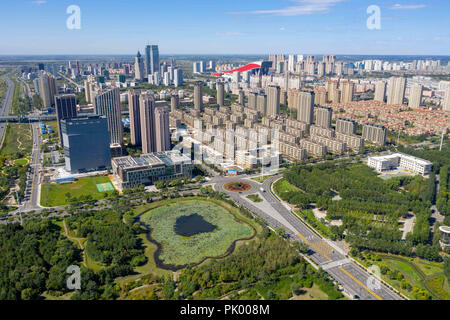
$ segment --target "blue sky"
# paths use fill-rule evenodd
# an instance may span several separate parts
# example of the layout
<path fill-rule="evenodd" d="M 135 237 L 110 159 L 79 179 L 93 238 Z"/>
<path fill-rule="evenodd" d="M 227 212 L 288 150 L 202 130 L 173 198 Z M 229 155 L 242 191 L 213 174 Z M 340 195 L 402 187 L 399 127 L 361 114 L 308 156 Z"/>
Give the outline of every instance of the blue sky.
<path fill-rule="evenodd" d="M 450 0 L 383 0 L 285 0 L 165 0 L 0 0 L 0 54 L 134 54 L 138 49 L 142 50 L 147 42 L 159 44 L 161 54 L 267 54 L 273 52 L 315 54 L 386 54 L 450 55 Z M 81 30 L 70 30 L 66 28 L 67 6 L 75 4 L 81 8 Z M 369 15 L 366 11 L 369 5 L 378 5 L 381 10 L 381 30 L 370 30 L 365 26 Z"/>

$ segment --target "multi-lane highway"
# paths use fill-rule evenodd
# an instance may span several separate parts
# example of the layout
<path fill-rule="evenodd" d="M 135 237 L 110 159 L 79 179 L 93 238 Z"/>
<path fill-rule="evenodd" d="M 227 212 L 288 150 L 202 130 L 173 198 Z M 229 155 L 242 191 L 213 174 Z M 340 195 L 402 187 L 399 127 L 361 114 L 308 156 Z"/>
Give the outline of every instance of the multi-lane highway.
<path fill-rule="evenodd" d="M 0 107 L 0 117 L 5 117 L 9 115 L 10 107 L 11 109 L 12 102 L 15 86 L 14 82 L 10 80 L 9 75 L 10 73 L 3 75 L 3 79 L 7 82 L 7 87 L 4 94 Z M 3 137 L 4 132 L 6 127 L 6 123 L 1 122 L 3 123 L 0 123 L 0 137 Z"/>
<path fill-rule="evenodd" d="M 369 279 L 370 275 L 366 271 L 353 261 L 347 257 L 344 251 L 338 245 L 331 241 L 323 238 L 296 216 L 292 212 L 289 206 L 278 199 L 272 192 L 271 187 L 274 181 L 281 177 L 281 175 L 276 175 L 266 180 L 261 184 L 254 181 L 248 178 L 238 178 L 216 177 L 211 182 L 216 190 L 227 193 L 233 200 L 266 220 L 270 226 L 277 228 L 280 227 L 284 229 L 291 239 L 301 240 L 309 245 L 310 249 L 308 253 L 308 258 L 318 266 L 331 275 L 344 289 L 346 293 L 352 297 L 364 300 L 397 300 L 402 298 L 382 283 L 374 285 Z M 229 191 L 224 188 L 224 184 L 231 181 L 241 181 L 251 184 L 252 189 L 246 192 L 238 193 Z M 257 203 L 248 200 L 246 196 L 257 192 L 264 201 Z"/>

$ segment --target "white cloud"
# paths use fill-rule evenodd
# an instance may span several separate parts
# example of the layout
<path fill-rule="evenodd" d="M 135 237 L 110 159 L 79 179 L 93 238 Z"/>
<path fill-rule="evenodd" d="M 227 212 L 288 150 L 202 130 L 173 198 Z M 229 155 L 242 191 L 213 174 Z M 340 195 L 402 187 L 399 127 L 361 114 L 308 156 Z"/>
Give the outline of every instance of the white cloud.
<path fill-rule="evenodd" d="M 280 30 L 281 31 L 285 31 L 286 30 L 285 27 L 281 27 Z"/>
<path fill-rule="evenodd" d="M 34 4 L 40 5 L 42 4 L 46 4 L 47 2 L 47 0 L 36 0 L 31 2 Z"/>
<path fill-rule="evenodd" d="M 396 4 L 392 6 L 391 5 L 390 9 L 395 10 L 413 10 L 423 8 L 427 6 L 424 4 L 420 4 L 406 5 Z"/>
<path fill-rule="evenodd" d="M 287 16 L 291 16 L 308 15 L 316 13 L 323 13 L 328 12 L 330 8 L 338 3 L 346 0 L 290 0 L 295 3 L 294 5 L 279 9 L 267 10 L 258 10 L 242 12 L 229 12 L 232 14 L 253 14 Z"/>

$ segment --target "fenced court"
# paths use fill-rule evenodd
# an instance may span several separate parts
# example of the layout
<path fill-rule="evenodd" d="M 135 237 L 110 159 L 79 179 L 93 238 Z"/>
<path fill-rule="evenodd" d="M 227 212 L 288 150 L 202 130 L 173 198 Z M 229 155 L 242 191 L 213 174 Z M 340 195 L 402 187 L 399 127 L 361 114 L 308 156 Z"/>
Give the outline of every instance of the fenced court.
<path fill-rule="evenodd" d="M 110 182 L 108 182 L 106 183 L 96 184 L 97 189 L 99 192 L 103 192 L 112 191 L 114 190 L 114 188 Z"/>

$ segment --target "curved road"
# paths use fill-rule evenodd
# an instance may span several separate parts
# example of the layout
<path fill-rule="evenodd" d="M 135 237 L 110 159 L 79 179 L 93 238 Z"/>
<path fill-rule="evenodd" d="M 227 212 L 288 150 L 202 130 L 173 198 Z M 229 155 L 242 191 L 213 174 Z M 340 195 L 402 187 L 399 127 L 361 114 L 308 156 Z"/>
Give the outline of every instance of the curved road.
<path fill-rule="evenodd" d="M 254 181 L 248 178 L 240 177 L 217 177 L 212 179 L 210 183 L 214 185 L 214 189 L 218 191 L 224 192 L 237 203 L 245 207 L 267 221 L 269 225 L 276 228 L 281 227 L 289 234 L 291 239 L 300 240 L 308 244 L 310 248 L 308 256 L 313 262 L 327 272 L 344 287 L 345 292 L 352 296 L 357 296 L 362 300 L 401 300 L 399 296 L 383 284 L 372 286 L 369 280 L 370 275 L 363 269 L 354 262 L 346 257 L 345 252 L 336 245 L 332 241 L 324 239 L 319 235 L 310 229 L 305 223 L 292 213 L 291 208 L 279 200 L 271 191 L 272 183 L 282 176 L 280 174 L 269 178 L 261 184 Z M 246 192 L 241 193 L 228 191 L 222 186 L 226 183 L 232 181 L 242 181 L 252 185 L 252 189 Z M 247 199 L 246 196 L 256 193 L 264 200 L 259 203 L 255 203 Z"/>

